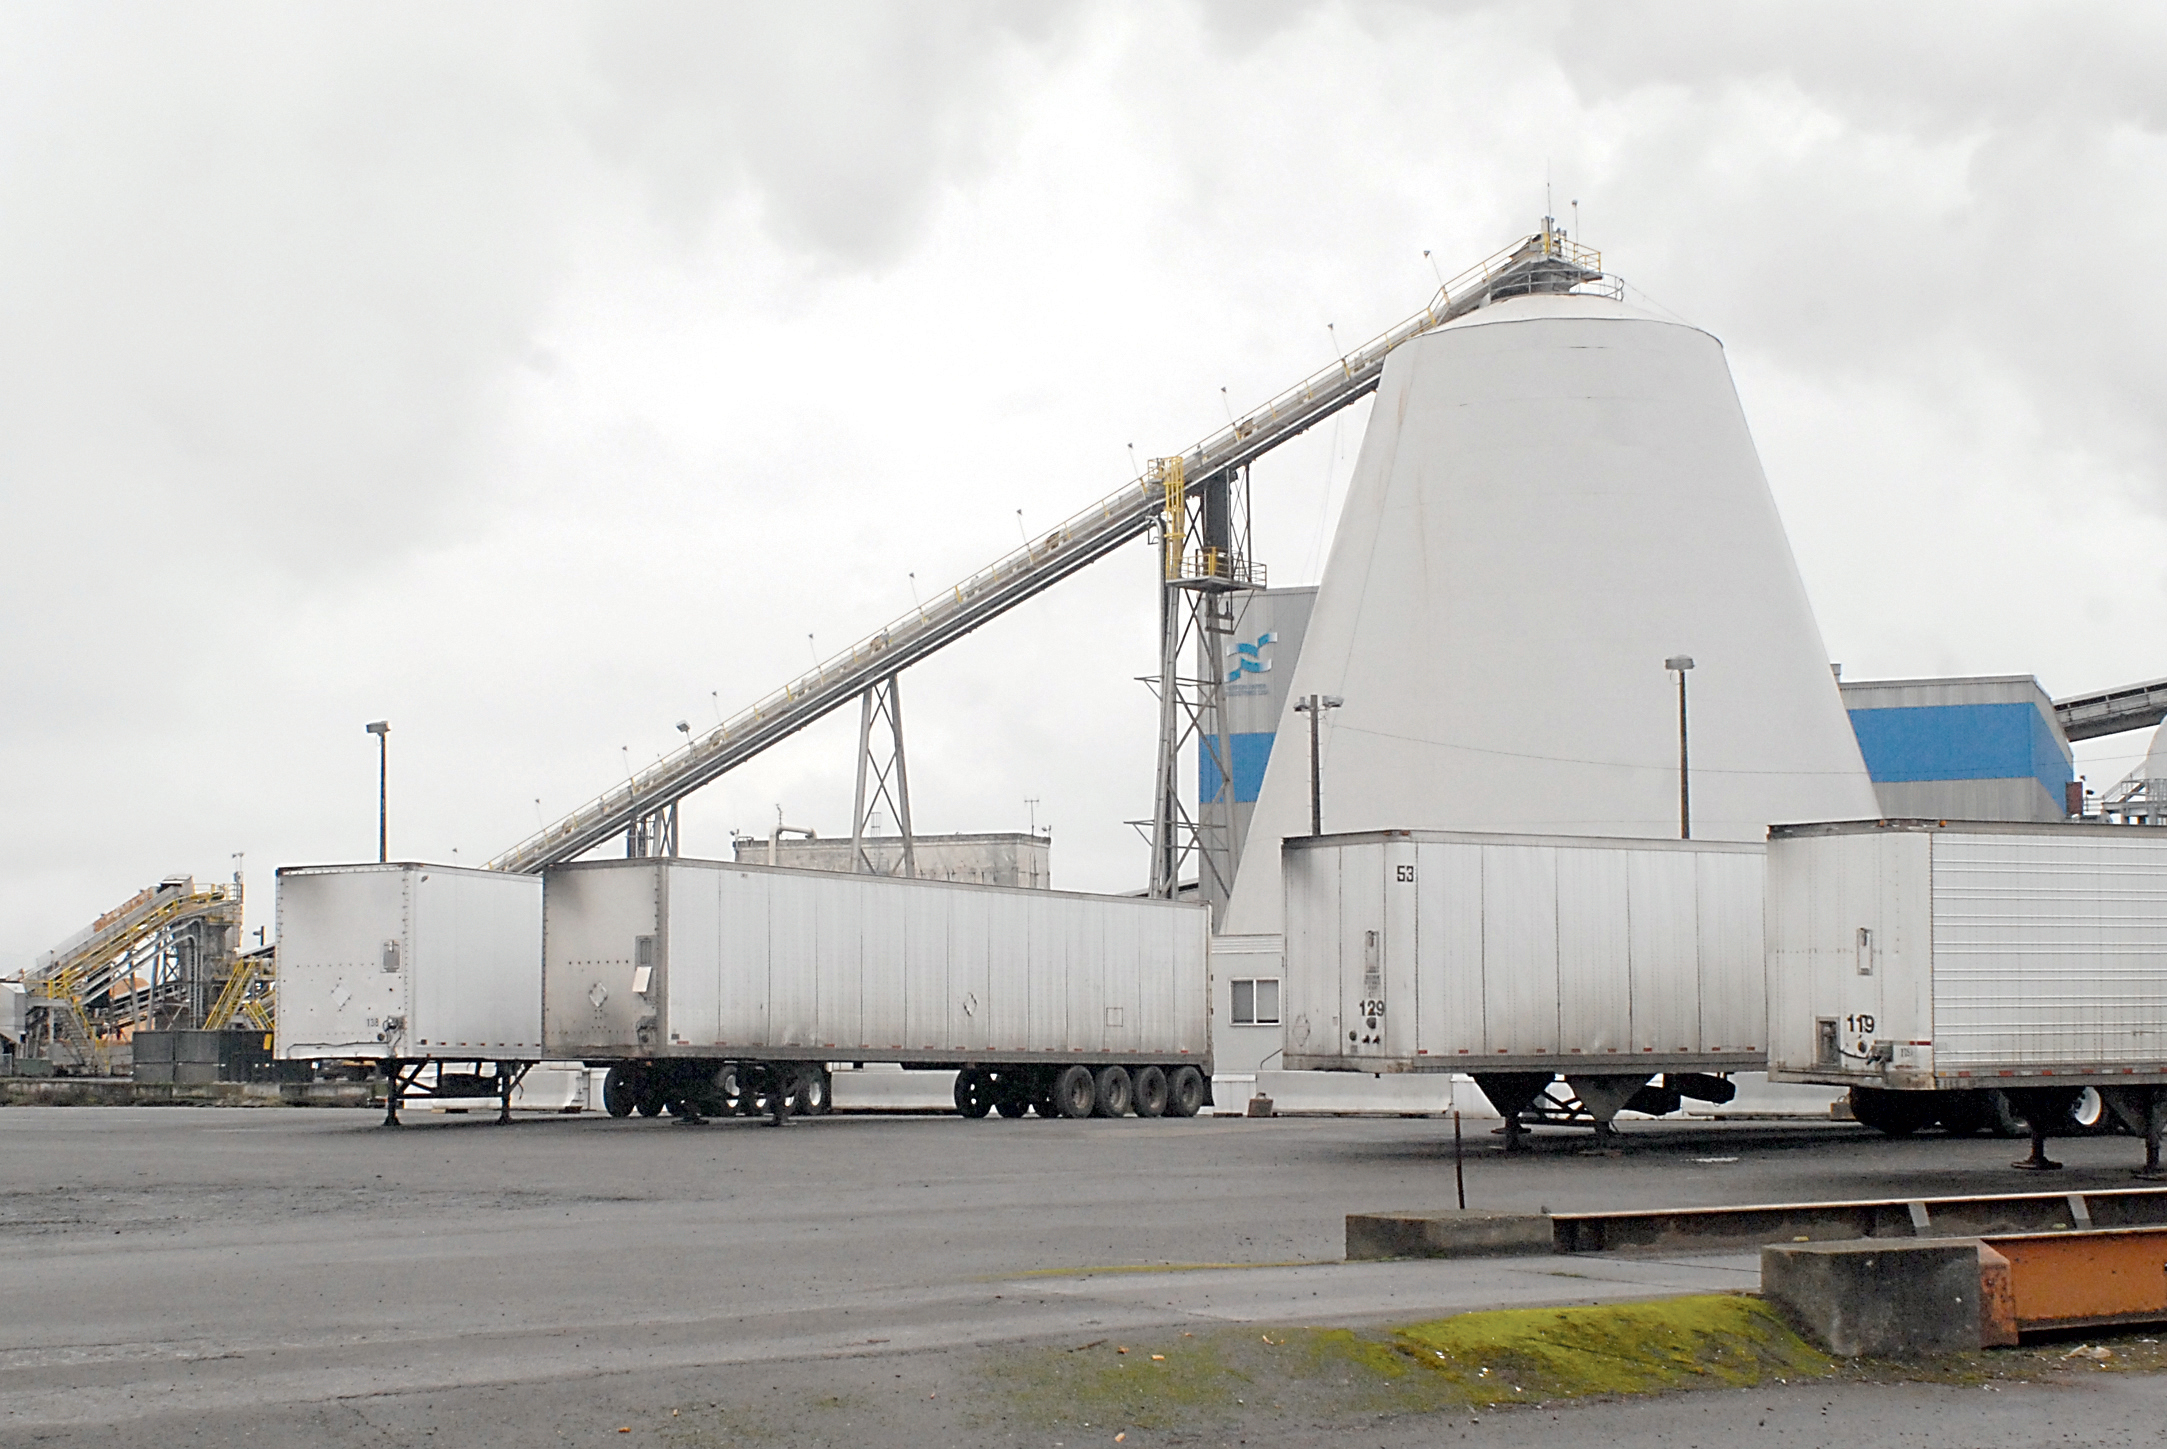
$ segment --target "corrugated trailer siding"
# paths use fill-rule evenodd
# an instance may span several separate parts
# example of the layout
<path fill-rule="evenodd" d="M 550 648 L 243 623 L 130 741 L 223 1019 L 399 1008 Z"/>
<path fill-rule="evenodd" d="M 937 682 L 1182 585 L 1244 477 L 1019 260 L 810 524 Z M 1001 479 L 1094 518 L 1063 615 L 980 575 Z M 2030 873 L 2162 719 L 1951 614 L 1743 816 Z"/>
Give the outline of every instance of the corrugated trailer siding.
<path fill-rule="evenodd" d="M 750 872 L 716 872 L 710 888 L 717 901 L 716 930 L 713 968 L 716 979 L 717 1011 L 713 1042 L 748 1042 L 768 1039 L 772 991 L 771 960 L 775 907 L 769 890 Z"/>
<path fill-rule="evenodd" d="M 1306 851 L 1286 855 L 1285 952 L 1289 964 L 1298 956 L 1311 964 L 1306 971 L 1285 970 L 1283 1005 L 1287 1050 L 1296 1053 L 1337 1051 L 1342 984 L 1338 953 L 1337 882 L 1339 871 L 1338 852 Z"/>
<path fill-rule="evenodd" d="M 1639 852 L 1629 856 L 1632 1047 L 1637 1054 L 1670 1053 L 1698 1039 L 1699 1015 L 1695 997 L 1699 979 L 1698 920 L 1699 878 L 1693 855 L 1674 852 Z"/>
<path fill-rule="evenodd" d="M 982 1046 L 984 1033 L 977 1017 L 956 1012 L 953 1024 L 950 1020 L 950 1003 L 961 999 L 966 989 L 973 993 L 973 1001 L 983 999 L 983 952 L 976 957 L 976 971 L 955 959 L 957 948 L 951 928 L 951 914 L 964 909 L 964 904 L 933 893 L 915 893 L 904 903 L 907 937 L 904 948 L 903 999 L 899 1007 L 904 1028 L 898 1045 L 908 1049 Z M 966 983 L 951 990 L 951 981 Z"/>
<path fill-rule="evenodd" d="M 1342 862 L 1337 885 L 1340 913 L 1338 925 L 1341 998 L 1339 1006 L 1342 1038 L 1352 1031 L 1358 1039 L 1348 1044 L 1358 1057 L 1384 1060 L 1385 1048 L 1363 1011 L 1363 1002 L 1382 997 L 1385 985 L 1384 967 L 1389 945 L 1384 935 L 1383 886 L 1383 846 L 1372 844 L 1351 848 Z"/>
<path fill-rule="evenodd" d="M 722 921 L 719 882 L 700 873 L 669 869 L 666 876 L 665 904 L 667 923 L 665 932 L 666 992 L 671 1040 L 706 1042 L 718 1039 L 722 1033 L 719 955 Z"/>
<path fill-rule="evenodd" d="M 1765 861 L 1759 856 L 1702 853 L 1694 854 L 1699 930 L 1699 970 L 1695 997 L 1699 1006 L 1698 1050 L 1706 1051 L 1762 1051 L 1767 1045 L 1762 883 Z"/>
<path fill-rule="evenodd" d="M 1762 850 L 1752 845 L 1420 836 L 1290 844 L 1286 852 L 1289 1055 L 1304 1065 L 1371 1070 L 1482 1069 L 1485 1062 L 1520 1065 L 1543 1058 L 1565 1071 L 1600 1061 L 1615 1072 L 1652 1056 L 1673 1070 L 1686 1059 L 1722 1056 L 1711 1067 L 1758 1065 L 1766 1049 L 1762 934 Z M 1376 1032 L 1359 1008 L 1380 989 L 1387 1005 Z M 1367 936 L 1375 930 L 1385 947 L 1381 971 L 1369 977 Z"/>
<path fill-rule="evenodd" d="M 1426 1048 L 1432 1057 L 1473 1058 L 1483 1056 L 1486 1038 L 1482 870 L 1483 848 L 1473 844 L 1424 842 L 1418 848 L 1417 906 L 1422 927 L 1418 947 L 1418 1050 Z M 1337 852 L 1310 852 L 1321 856 Z"/>
<path fill-rule="evenodd" d="M 1157 980 L 1170 983 L 1165 996 L 1167 1015 L 1159 1050 L 1198 1056 L 1209 1052 L 1212 992 L 1208 963 L 1208 945 L 1197 937 L 1195 924 L 1178 918 L 1169 918 L 1148 929 L 1161 940 L 1161 956 L 1151 964 Z"/>
<path fill-rule="evenodd" d="M 1417 873 L 1420 849 L 1410 841 L 1395 841 L 1383 846 L 1379 880 L 1382 885 L 1383 965 L 1389 1009 L 1381 1020 L 1386 1054 L 1401 1059 L 1416 1056 L 1420 1050 L 1419 900 L 1416 890 L 1396 884 L 1403 873 Z"/>
<path fill-rule="evenodd" d="M 1559 1019 L 1557 961 L 1556 853 L 1548 847 L 1489 846 L 1484 849 L 1482 890 L 1484 945 L 1482 970 L 1485 992 L 1486 1054 L 1524 1056 L 1555 1052 Z"/>
<path fill-rule="evenodd" d="M 1617 1054 L 1631 1049 L 1631 989 L 1627 861 L 1621 852 L 1558 852 L 1557 857 L 1557 973 L 1561 1040 L 1584 1055 Z"/>
<path fill-rule="evenodd" d="M 1204 916 L 1199 909 L 1121 899 L 675 861 L 566 867 L 551 873 L 551 1041 L 568 1047 L 627 1048 L 633 1045 L 631 944 L 658 871 L 668 871 L 668 917 L 648 1004 L 662 1014 L 660 1048 L 684 1054 L 779 1049 L 881 1059 L 883 1054 L 1209 1054 Z M 603 1012 L 585 1000 L 595 984 L 607 985 Z"/>
<path fill-rule="evenodd" d="M 2167 1061 L 2167 856 L 2167 850 L 2135 840 L 1941 832 L 1934 837 L 1933 924 L 1936 1069 L 1944 1072 L 2011 1063 L 2047 1067 Z"/>
<path fill-rule="evenodd" d="M 817 977 L 814 967 L 821 902 L 807 882 L 788 880 L 773 886 L 763 876 L 762 883 L 769 896 L 769 939 L 766 957 L 733 964 L 733 970 L 765 971 L 768 981 L 769 1009 L 764 1031 L 750 1040 L 790 1046 L 811 1045 L 818 1006 Z"/>

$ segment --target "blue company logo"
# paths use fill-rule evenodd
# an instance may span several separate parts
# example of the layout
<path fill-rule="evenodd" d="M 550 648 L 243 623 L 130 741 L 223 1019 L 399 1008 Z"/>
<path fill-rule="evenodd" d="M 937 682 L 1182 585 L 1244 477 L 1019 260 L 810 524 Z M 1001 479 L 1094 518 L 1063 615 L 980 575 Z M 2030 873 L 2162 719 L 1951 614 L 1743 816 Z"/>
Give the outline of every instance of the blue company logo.
<path fill-rule="evenodd" d="M 1261 654 L 1265 647 L 1277 642 L 1278 636 L 1273 632 L 1265 632 L 1253 643 L 1237 643 L 1229 662 L 1233 665 L 1226 677 L 1227 683 L 1237 682 L 1244 673 L 1265 673 L 1271 671 L 1271 661 Z"/>

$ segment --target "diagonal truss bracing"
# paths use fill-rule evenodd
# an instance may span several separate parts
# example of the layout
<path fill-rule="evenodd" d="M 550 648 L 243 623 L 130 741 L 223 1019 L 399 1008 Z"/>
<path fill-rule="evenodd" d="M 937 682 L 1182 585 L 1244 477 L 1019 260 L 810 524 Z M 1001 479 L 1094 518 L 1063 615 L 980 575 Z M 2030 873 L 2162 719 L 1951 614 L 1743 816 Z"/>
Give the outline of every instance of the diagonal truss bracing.
<path fill-rule="evenodd" d="M 1166 502 L 1161 482 L 1145 476 L 934 598 L 710 731 L 699 732 L 682 748 L 487 863 L 494 869 L 531 874 L 586 852 L 864 694 L 866 690 L 1016 607 L 1159 524 Z M 1374 390 L 1391 349 L 1501 295 L 1531 289 L 1530 278 L 1565 268 L 1591 281 L 1600 275 L 1600 255 L 1563 239 L 1546 224 L 1545 229 L 1446 283 L 1423 309 L 1179 455 L 1191 493 L 1311 428 Z"/>

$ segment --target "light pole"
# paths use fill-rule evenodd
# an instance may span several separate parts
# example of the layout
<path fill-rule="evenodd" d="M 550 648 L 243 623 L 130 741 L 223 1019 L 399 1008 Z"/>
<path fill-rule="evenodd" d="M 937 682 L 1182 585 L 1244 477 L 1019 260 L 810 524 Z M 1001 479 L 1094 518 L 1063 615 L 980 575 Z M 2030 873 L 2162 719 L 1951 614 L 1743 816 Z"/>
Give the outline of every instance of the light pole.
<path fill-rule="evenodd" d="M 1687 673 L 1695 667 L 1693 657 L 1680 654 L 1665 659 L 1665 668 L 1676 674 L 1678 691 L 1680 838 L 1690 840 L 1690 797 L 1687 694 Z"/>
<path fill-rule="evenodd" d="M 388 734 L 390 726 L 385 719 L 367 723 L 366 731 L 378 738 L 380 750 L 379 789 L 379 863 L 388 862 L 388 841 L 386 781 L 388 764 Z"/>
<path fill-rule="evenodd" d="M 1309 716 L 1311 823 L 1313 836 L 1322 836 L 1321 807 L 1321 778 L 1319 720 L 1323 712 L 1343 706 L 1344 701 L 1342 697 L 1311 694 L 1297 699 L 1294 709 Z"/>

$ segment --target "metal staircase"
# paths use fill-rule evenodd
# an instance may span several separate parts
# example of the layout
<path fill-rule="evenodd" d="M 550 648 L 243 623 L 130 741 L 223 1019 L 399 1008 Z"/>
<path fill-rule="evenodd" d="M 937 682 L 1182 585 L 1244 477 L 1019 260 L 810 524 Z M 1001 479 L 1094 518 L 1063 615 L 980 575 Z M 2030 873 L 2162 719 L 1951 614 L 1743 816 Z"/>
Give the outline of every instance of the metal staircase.
<path fill-rule="evenodd" d="M 1189 498 L 1374 391 L 1391 349 L 1493 300 L 1537 291 L 1561 292 L 1604 282 L 1600 254 L 1566 239 L 1546 217 L 1543 229 L 1445 283 L 1423 309 L 1172 459 L 1159 459 L 1144 476 L 944 592 L 713 729 L 695 733 L 678 750 L 487 863 L 493 869 L 528 874 L 579 857 L 617 835 L 633 832 L 695 790 L 894 677 L 897 672 L 990 622 L 1128 542 L 1168 522 L 1178 529 L 1180 509 L 1170 509 L 1166 477 L 1178 477 Z M 1211 557 L 1197 564 L 1211 572 L 1230 565 Z"/>
<path fill-rule="evenodd" d="M 68 942 L 41 957 L 23 977 L 32 1038 L 42 1035 L 50 1047 L 64 1047 L 79 1066 L 101 1071 L 108 1065 L 107 1041 L 125 1027 L 176 1024 L 194 1026 L 203 1022 L 207 1004 L 202 998 L 226 972 L 242 923 L 243 892 L 238 881 L 199 888 L 191 878 L 174 877 L 144 890 L 102 916 Z"/>
<path fill-rule="evenodd" d="M 223 1030 L 240 1023 L 266 1031 L 273 1030 L 274 996 L 276 982 L 274 950 L 266 949 L 248 953 L 237 959 L 218 996 L 205 1016 L 202 1026 L 208 1030 Z"/>

